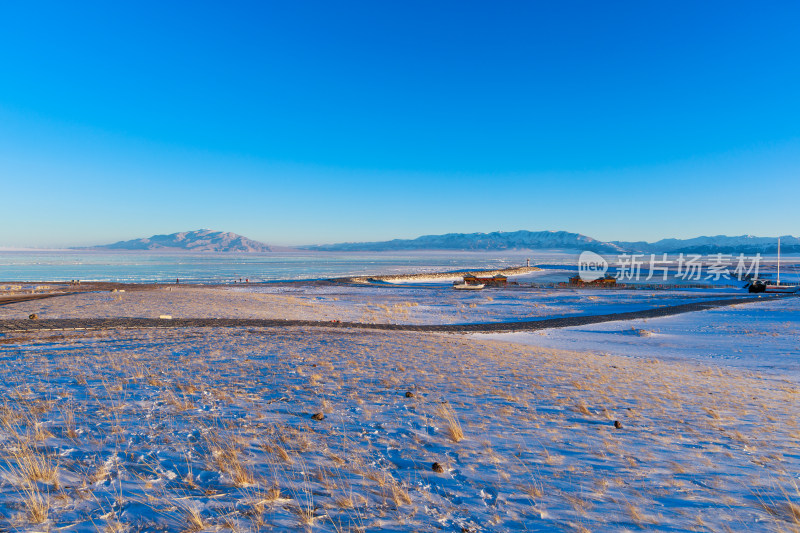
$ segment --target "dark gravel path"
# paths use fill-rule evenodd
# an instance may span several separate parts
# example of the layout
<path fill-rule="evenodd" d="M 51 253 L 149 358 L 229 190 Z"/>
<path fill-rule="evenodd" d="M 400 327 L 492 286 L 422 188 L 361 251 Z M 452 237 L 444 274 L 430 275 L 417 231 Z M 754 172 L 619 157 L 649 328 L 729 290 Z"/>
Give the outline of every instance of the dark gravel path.
<path fill-rule="evenodd" d="M 0 297 L 0 305 L 7 305 L 22 302 L 36 300 L 79 294 L 81 292 L 67 292 L 65 293 L 45 293 L 39 294 L 19 295 Z"/>
<path fill-rule="evenodd" d="M 157 328 L 236 327 L 254 327 L 261 328 L 295 326 L 304 326 L 428 332 L 445 332 L 454 333 L 527 331 L 585 325 L 604 322 L 661 317 L 745 303 L 758 303 L 782 298 L 788 295 L 756 295 L 682 304 L 637 311 L 589 316 L 577 316 L 508 322 L 435 325 L 379 324 L 344 322 L 268 319 L 223 319 L 189 318 L 163 319 L 125 317 L 89 319 L 74 318 L 31 320 L 0 320 L 0 333 L 12 332 Z"/>

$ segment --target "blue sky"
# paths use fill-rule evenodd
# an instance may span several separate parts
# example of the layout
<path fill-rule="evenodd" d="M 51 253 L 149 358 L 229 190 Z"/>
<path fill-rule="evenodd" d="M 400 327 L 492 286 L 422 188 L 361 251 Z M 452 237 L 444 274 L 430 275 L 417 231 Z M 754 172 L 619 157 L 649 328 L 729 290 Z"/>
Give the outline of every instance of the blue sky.
<path fill-rule="evenodd" d="M 295 244 L 386 239 L 436 233 L 531 229 L 574 230 L 600 239 L 643 240 L 711 234 L 800 234 L 800 31 L 800 4 L 715 2 L 301 2 L 185 2 L 7 2 L 0 5 L 0 247 L 87 245 L 206 227 L 237 232 L 273 244 Z"/>

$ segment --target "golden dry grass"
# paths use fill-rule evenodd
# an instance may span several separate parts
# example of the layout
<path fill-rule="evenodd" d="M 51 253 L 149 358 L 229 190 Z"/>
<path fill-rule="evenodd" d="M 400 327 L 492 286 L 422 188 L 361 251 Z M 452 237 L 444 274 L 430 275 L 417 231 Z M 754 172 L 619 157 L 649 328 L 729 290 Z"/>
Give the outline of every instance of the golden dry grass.
<path fill-rule="evenodd" d="M 457 415 L 450 404 L 446 402 L 444 402 L 437 407 L 437 412 L 444 421 L 446 425 L 446 430 L 447 434 L 452 441 L 458 443 L 464 439 L 464 433 Z"/>
<path fill-rule="evenodd" d="M 637 527 L 741 529 L 743 517 L 753 515 L 786 531 L 796 526 L 798 498 L 786 473 L 794 470 L 793 444 L 799 431 L 793 385 L 699 366 L 566 353 L 448 336 L 295 329 L 280 330 L 109 332 L 64 334 L 29 352 L 11 343 L 0 346 L 0 377 L 6 401 L 0 408 L 0 426 L 13 445 L 2 449 L 10 491 L 20 497 L 19 514 L 9 517 L 23 530 L 40 520 L 55 528 L 122 530 L 129 526 L 118 509 L 149 508 L 138 520 L 162 520 L 170 531 L 324 527 L 340 531 L 388 528 L 431 531 L 445 523 L 471 529 L 473 515 L 487 528 L 570 527 L 623 529 Z M 726 501 L 719 494 L 732 498 L 729 513 L 697 512 L 693 498 Z M 667 495 L 678 504 L 659 515 L 650 512 L 648 503 Z M 726 475 L 725 467 L 744 473 L 753 493 L 737 494 L 741 478 Z M 309 414 L 325 411 L 325 420 L 312 421 Z M 684 477 L 702 480 L 703 486 L 692 486 Z M 622 419 L 622 430 L 614 429 L 611 419 Z M 432 471 L 432 463 L 445 465 L 441 472 Z M 23 342 L 37 344 L 36 334 Z"/>

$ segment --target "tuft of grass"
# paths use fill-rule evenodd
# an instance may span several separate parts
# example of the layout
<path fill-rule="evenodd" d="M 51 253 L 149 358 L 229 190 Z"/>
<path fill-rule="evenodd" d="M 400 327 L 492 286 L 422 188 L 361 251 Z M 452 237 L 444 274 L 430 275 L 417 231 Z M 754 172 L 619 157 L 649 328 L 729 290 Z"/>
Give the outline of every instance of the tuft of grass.
<path fill-rule="evenodd" d="M 293 461 L 287 450 L 281 445 L 275 441 L 270 441 L 262 444 L 261 447 L 263 450 L 276 456 L 280 458 L 284 463 L 291 464 L 293 463 Z"/>
<path fill-rule="evenodd" d="M 164 392 L 163 397 L 165 402 L 174 408 L 179 412 L 189 411 L 195 407 L 192 401 L 183 394 L 177 395 L 171 390 L 168 389 Z"/>
<path fill-rule="evenodd" d="M 221 472 L 228 474 L 231 478 L 235 486 L 242 487 L 252 485 L 255 481 L 252 473 L 241 460 L 239 456 L 240 452 L 235 446 L 228 444 L 222 444 L 211 451 L 216 465 Z"/>
<path fill-rule="evenodd" d="M 75 419 L 75 404 L 71 403 L 62 406 L 58 409 L 61 411 L 65 433 L 70 439 L 75 440 L 79 437 L 77 430 Z"/>
<path fill-rule="evenodd" d="M 16 472 L 25 484 L 30 485 L 40 482 L 52 485 L 57 491 L 58 487 L 58 466 L 51 461 L 47 456 L 41 454 L 28 446 L 23 444 L 11 455 L 15 468 Z"/>
<path fill-rule="evenodd" d="M 406 486 L 392 479 L 389 485 L 389 490 L 391 499 L 396 507 L 400 507 L 402 505 L 408 505 L 412 503 L 412 500 Z"/>
<path fill-rule="evenodd" d="M 581 400 L 575 407 L 575 410 L 580 413 L 584 415 L 590 415 L 592 414 L 588 408 L 588 406 L 585 401 Z"/>
<path fill-rule="evenodd" d="M 451 440 L 457 443 L 464 439 L 464 433 L 459 420 L 455 412 L 448 402 L 443 402 L 438 409 L 438 414 L 445 420 L 447 433 Z"/>
<path fill-rule="evenodd" d="M 256 525 L 260 526 L 264 525 L 264 516 L 268 505 L 273 503 L 282 498 L 280 489 L 276 483 L 267 489 L 259 486 L 254 489 L 247 492 L 248 496 L 243 502 L 249 507 L 247 514 L 253 517 Z"/>
<path fill-rule="evenodd" d="M 34 483 L 26 486 L 23 490 L 23 498 L 27 512 L 27 516 L 30 522 L 35 524 L 39 524 L 47 521 L 50 508 L 49 498 L 43 495 L 38 489 Z"/>
<path fill-rule="evenodd" d="M 207 527 L 200 510 L 193 506 L 187 505 L 183 505 L 182 508 L 184 511 L 184 518 L 186 521 L 187 527 L 182 531 L 185 533 L 202 531 Z"/>
<path fill-rule="evenodd" d="M 781 498 L 773 498 L 765 497 L 758 492 L 754 492 L 757 500 L 761 508 L 774 518 L 778 522 L 787 522 L 795 526 L 800 526 L 800 505 L 794 501 L 800 496 L 800 490 L 795 483 L 795 495 L 794 497 L 784 489 L 780 487 Z"/>
<path fill-rule="evenodd" d="M 543 496 L 543 489 L 541 483 L 535 481 L 522 487 L 522 491 L 532 500 L 535 501 Z"/>
<path fill-rule="evenodd" d="M 638 525 L 646 524 L 657 525 L 657 521 L 652 517 L 646 515 L 642 512 L 636 506 L 629 502 L 626 506 L 628 513 L 633 521 Z"/>

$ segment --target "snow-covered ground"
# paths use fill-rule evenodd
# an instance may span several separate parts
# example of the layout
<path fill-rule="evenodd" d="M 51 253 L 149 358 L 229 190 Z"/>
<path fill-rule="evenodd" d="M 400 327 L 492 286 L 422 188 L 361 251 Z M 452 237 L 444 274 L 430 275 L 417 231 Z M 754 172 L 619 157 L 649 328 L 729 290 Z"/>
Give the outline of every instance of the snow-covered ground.
<path fill-rule="evenodd" d="M 437 283 L 423 284 L 418 283 L 387 286 L 289 286 L 281 285 L 242 289 L 249 293 L 290 296 L 305 303 L 336 311 L 343 320 L 420 324 L 495 322 L 567 316 L 603 314 L 648 309 L 655 307 L 744 295 L 745 291 L 724 289 L 668 291 L 638 290 L 539 289 L 524 288 L 486 289 L 479 291 L 455 291 L 450 284 Z"/>
<path fill-rule="evenodd" d="M 531 320 L 555 317 L 619 313 L 746 294 L 741 290 L 614 290 L 513 288 L 476 291 L 456 291 L 442 282 L 429 284 L 372 286 L 337 284 L 274 284 L 239 287 L 204 288 L 178 287 L 119 293 L 99 292 L 0 306 L 0 319 L 23 319 L 33 312 L 42 318 L 154 317 L 167 314 L 174 317 L 275 318 L 409 324 L 445 324 Z M 615 322 L 527 333 L 495 334 L 491 338 L 546 347 L 667 360 L 684 359 L 780 373 L 796 379 L 800 376 L 800 298 L 791 297 L 772 302 L 740 305 L 655 319 Z"/>
<path fill-rule="evenodd" d="M 19 334 L 5 336 L 0 347 L 0 389 L 5 399 L 0 412 L 0 523 L 4 529 L 18 531 L 219 531 L 230 530 L 403 531 L 776 530 L 796 527 L 798 453 L 797 386 L 703 365 L 569 352 L 454 336 L 299 328 L 274 329 L 176 330 Z"/>
<path fill-rule="evenodd" d="M 494 337 L 312 328 L 244 328 L 15 333 L 0 337 L 0 531 L 294 531 L 549 531 L 634 530 L 789 531 L 800 526 L 798 380 L 799 298 L 659 318 Z M 463 294 L 443 285 L 371 286 L 278 284 L 258 287 L 165 289 L 83 294 L 0 306 L 0 318 L 22 318 L 35 311 L 42 318 L 111 316 L 272 317 L 418 323 L 494 321 L 618 312 L 720 297 L 726 291 L 490 290 Z"/>
<path fill-rule="evenodd" d="M 800 384 L 800 297 L 792 297 L 769 302 L 739 305 L 660 318 L 614 322 L 533 332 L 480 335 L 483 337 L 553 348 L 665 360 L 689 360 L 747 369 L 788 379 Z"/>
<path fill-rule="evenodd" d="M 0 319 L 25 318 L 31 313 L 36 313 L 42 318 L 68 318 L 133 316 L 156 317 L 167 314 L 177 317 L 273 318 L 417 324 L 431 324 L 508 321 L 561 316 L 599 314 L 630 311 L 744 294 L 742 290 L 666 291 L 508 288 L 477 291 L 455 291 L 449 284 L 379 285 L 307 284 L 277 284 L 196 288 L 179 286 L 121 293 L 99 292 L 17 304 L 0 308 Z"/>

